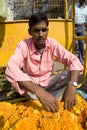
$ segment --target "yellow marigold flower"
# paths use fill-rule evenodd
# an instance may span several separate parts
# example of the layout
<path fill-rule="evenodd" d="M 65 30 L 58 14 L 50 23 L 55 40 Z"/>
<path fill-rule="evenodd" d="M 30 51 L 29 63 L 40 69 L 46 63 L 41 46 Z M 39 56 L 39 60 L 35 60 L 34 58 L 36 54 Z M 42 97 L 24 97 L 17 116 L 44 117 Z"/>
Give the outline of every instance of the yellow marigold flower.
<path fill-rule="evenodd" d="M 35 114 L 40 114 L 40 112 L 36 109 L 32 112 Z"/>
<path fill-rule="evenodd" d="M 2 129 L 5 123 L 5 121 L 4 117 L 2 113 L 0 113 L 0 129 Z"/>
<path fill-rule="evenodd" d="M 32 119 L 28 117 L 24 117 L 26 118 L 21 119 L 16 123 L 15 128 L 14 130 L 37 130 L 37 126 L 36 121 L 35 121 Z"/>
<path fill-rule="evenodd" d="M 2 112 L 5 119 L 6 121 L 15 110 L 16 109 L 16 105 L 13 105 L 9 103 L 4 102 L 0 102 L 0 112 Z"/>
<path fill-rule="evenodd" d="M 7 120 L 4 125 L 2 130 L 10 130 L 10 124 L 8 120 Z"/>

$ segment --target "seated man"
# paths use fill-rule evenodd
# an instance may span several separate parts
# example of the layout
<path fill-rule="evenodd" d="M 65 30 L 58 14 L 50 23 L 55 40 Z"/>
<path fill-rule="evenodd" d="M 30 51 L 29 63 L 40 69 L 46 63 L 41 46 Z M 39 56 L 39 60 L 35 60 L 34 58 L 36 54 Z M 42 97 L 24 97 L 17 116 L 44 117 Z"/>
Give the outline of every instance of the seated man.
<path fill-rule="evenodd" d="M 59 95 L 62 89 L 62 101 L 64 101 L 64 108 L 70 109 L 72 106 L 76 104 L 76 90 L 79 73 L 83 71 L 83 67 L 77 57 L 68 51 L 58 42 L 55 39 L 47 37 L 48 33 L 48 28 L 49 22 L 47 16 L 43 13 L 37 13 L 32 15 L 29 19 L 29 28 L 28 30 L 31 37 L 24 39 L 18 43 L 15 51 L 13 55 L 10 59 L 7 65 L 5 73 L 8 81 L 11 82 L 12 86 L 16 88 L 17 91 L 21 94 L 27 94 L 33 98 L 38 98 L 47 110 L 53 112 L 57 112 L 58 110 L 58 105 L 57 98 L 59 98 Z M 69 69 L 64 71 L 63 74 L 57 75 L 54 77 L 52 77 L 52 73 L 54 61 L 54 56 L 56 60 L 56 61 L 60 62 L 67 66 L 68 68 Z M 68 85 L 65 87 L 66 83 Z"/>

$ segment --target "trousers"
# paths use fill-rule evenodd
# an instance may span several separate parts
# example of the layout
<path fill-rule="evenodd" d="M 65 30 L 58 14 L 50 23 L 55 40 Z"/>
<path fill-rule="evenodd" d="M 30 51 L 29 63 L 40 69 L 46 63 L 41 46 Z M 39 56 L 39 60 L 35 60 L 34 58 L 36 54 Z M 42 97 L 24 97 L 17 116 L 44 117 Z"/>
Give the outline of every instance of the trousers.
<path fill-rule="evenodd" d="M 65 70 L 59 74 L 56 75 L 52 75 L 49 82 L 48 86 L 40 86 L 44 88 L 42 89 L 44 89 L 53 95 L 56 99 L 61 98 L 62 98 L 63 93 L 66 87 L 66 86 L 70 79 L 70 71 L 69 70 Z M 38 99 L 38 98 L 35 94 L 31 92 L 27 92 L 27 96 L 28 96 L 32 99 Z"/>

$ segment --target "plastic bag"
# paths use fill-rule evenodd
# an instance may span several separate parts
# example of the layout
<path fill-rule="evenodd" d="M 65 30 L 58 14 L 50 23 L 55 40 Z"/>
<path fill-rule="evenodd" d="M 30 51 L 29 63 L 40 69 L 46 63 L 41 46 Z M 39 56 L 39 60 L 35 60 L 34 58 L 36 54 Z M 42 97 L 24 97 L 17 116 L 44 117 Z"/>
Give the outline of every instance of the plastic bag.
<path fill-rule="evenodd" d="M 5 18 L 7 18 L 8 12 L 8 10 L 6 0 L 0 0 L 0 17 Z"/>
<path fill-rule="evenodd" d="M 78 89 L 78 90 L 75 91 L 80 95 L 87 101 L 87 94 L 83 91 Z"/>

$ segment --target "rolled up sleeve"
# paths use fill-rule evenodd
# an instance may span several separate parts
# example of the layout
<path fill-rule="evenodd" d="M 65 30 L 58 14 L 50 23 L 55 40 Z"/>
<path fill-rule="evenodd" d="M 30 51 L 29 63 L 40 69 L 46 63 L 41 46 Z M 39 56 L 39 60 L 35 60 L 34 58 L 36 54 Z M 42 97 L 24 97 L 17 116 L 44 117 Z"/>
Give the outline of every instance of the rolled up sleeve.
<path fill-rule="evenodd" d="M 70 71 L 75 70 L 79 70 L 82 75 L 84 68 L 77 56 L 76 56 L 67 50 L 60 44 L 57 43 L 56 45 L 55 43 L 54 51 L 53 49 L 54 56 L 57 58 L 55 59 L 67 66 Z M 56 43 L 56 40 L 55 42 Z"/>
<path fill-rule="evenodd" d="M 10 58 L 6 67 L 6 71 L 5 72 L 7 80 L 11 83 L 14 88 L 21 94 L 24 94 L 26 91 L 26 89 L 19 86 L 17 82 L 18 81 L 32 81 L 31 77 L 27 74 L 28 73 L 23 72 L 22 67 L 23 67 L 23 63 L 26 58 L 26 53 L 27 53 L 24 45 L 24 48 L 23 46 L 21 49 L 20 45 L 21 44 L 17 45 L 16 49 L 14 53 L 11 58 Z M 22 49 L 22 48 L 23 48 L 23 52 Z"/>

